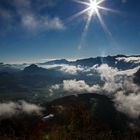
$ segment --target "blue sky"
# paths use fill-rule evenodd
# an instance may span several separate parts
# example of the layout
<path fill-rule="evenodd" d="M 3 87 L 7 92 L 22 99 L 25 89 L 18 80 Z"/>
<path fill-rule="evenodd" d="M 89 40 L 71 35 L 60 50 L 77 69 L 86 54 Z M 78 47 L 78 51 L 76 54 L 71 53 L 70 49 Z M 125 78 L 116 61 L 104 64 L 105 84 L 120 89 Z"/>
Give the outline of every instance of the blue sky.
<path fill-rule="evenodd" d="M 76 13 L 85 9 L 85 5 L 80 4 L 72 0 L 0 0 L 0 61 L 3 62 L 10 63 L 27 62 L 42 61 L 46 59 L 52 59 L 59 58 L 74 59 L 88 57 L 94 57 L 102 55 L 131 54 L 140 54 L 140 7 L 140 0 L 105 0 L 102 4 L 103 7 L 107 7 L 119 11 L 118 13 L 101 10 L 99 11 L 106 25 L 112 36 L 109 36 L 103 29 L 96 14 L 93 16 L 85 36 L 83 37 L 83 33 L 88 16 L 86 13 L 73 19 L 71 17 Z M 80 50 L 77 46 L 81 45 Z M 87 1 L 89 0 L 82 0 Z"/>

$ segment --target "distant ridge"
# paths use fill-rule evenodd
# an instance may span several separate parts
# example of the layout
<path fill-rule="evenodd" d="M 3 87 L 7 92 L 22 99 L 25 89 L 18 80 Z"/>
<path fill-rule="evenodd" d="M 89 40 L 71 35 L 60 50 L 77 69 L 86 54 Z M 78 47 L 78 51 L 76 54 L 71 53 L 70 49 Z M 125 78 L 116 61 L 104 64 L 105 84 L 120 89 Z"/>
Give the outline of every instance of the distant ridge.
<path fill-rule="evenodd" d="M 69 64 L 69 61 L 65 59 L 61 59 L 59 60 L 53 60 L 43 63 L 39 63 L 43 65 L 47 65 L 60 64 Z"/>
<path fill-rule="evenodd" d="M 56 60 L 50 61 L 43 63 L 38 64 L 41 65 L 56 65 L 54 64 L 59 65 L 63 64 L 72 65 L 76 65 L 74 66 L 78 65 L 90 67 L 94 65 L 98 65 L 105 64 L 109 65 L 111 67 L 118 67 L 116 68 L 124 70 L 130 68 L 134 68 L 140 65 L 140 55 L 134 55 L 128 56 L 120 54 L 115 56 L 112 56 L 108 55 L 110 56 L 101 57 L 97 57 L 93 58 L 93 57 L 83 59 L 79 59 L 75 61 L 69 61 L 65 59 Z"/>

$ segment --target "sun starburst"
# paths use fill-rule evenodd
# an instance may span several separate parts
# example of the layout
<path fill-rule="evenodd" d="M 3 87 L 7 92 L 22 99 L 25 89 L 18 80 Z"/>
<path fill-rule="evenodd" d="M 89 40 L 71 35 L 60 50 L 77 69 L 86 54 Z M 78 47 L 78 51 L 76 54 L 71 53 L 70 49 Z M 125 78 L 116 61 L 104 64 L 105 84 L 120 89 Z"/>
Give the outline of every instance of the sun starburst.
<path fill-rule="evenodd" d="M 82 35 L 82 39 L 81 39 L 82 41 L 85 37 L 86 33 L 88 29 L 93 16 L 97 16 L 102 27 L 106 34 L 107 33 L 110 37 L 111 35 L 111 34 L 104 22 L 104 21 L 101 15 L 101 12 L 106 11 L 112 12 L 116 12 L 116 11 L 109 8 L 103 6 L 103 3 L 107 0 L 73 0 L 76 2 L 85 6 L 85 7 L 86 8 L 72 16 L 72 18 L 75 18 L 81 15 L 85 14 L 89 17 L 87 17 L 87 21 Z"/>

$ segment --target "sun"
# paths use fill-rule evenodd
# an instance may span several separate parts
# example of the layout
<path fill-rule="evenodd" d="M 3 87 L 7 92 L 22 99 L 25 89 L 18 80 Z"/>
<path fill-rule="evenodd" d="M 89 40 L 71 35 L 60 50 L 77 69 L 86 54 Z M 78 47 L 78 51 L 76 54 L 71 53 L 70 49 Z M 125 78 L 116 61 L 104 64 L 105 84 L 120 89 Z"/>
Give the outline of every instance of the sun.
<path fill-rule="evenodd" d="M 90 9 L 94 11 L 98 9 L 98 5 L 95 1 L 91 1 L 91 3 L 89 5 Z"/>
<path fill-rule="evenodd" d="M 106 11 L 112 12 L 115 11 L 111 9 L 103 6 L 103 3 L 107 0 L 73 0 L 76 2 L 85 6 L 85 10 L 84 8 L 83 10 L 79 12 L 74 15 L 73 15 L 72 19 L 73 18 L 77 17 L 83 14 L 86 14 L 88 16 L 86 25 L 84 30 L 85 30 L 84 32 L 87 30 L 93 16 L 97 16 L 99 20 L 99 23 L 100 21 L 102 28 L 103 26 L 104 31 L 110 33 L 107 28 L 105 24 L 101 15 L 101 12 Z"/>
<path fill-rule="evenodd" d="M 75 0 L 77 3 L 85 5 L 85 9 L 84 9 L 73 16 L 78 16 L 85 13 L 90 13 L 88 14 L 91 19 L 91 16 L 95 14 L 96 15 L 97 15 L 99 19 L 100 14 L 99 10 L 114 11 L 111 9 L 107 8 L 103 6 L 102 7 L 102 3 L 103 3 L 107 0 Z"/>
<path fill-rule="evenodd" d="M 94 14 L 98 9 L 98 3 L 95 1 L 91 0 L 87 3 L 84 3 L 88 6 L 89 12 L 89 13 Z"/>
<path fill-rule="evenodd" d="M 105 33 L 107 33 L 111 38 L 112 36 L 105 23 L 104 22 L 103 18 L 101 14 L 101 13 L 106 11 L 107 12 L 116 12 L 114 13 L 118 12 L 117 13 L 119 12 L 115 10 L 113 10 L 104 6 L 104 2 L 108 0 L 73 0 L 77 3 L 84 5 L 86 7 L 83 10 L 73 15 L 71 18 L 72 19 L 82 15 L 85 14 L 84 18 L 86 16 L 88 17 L 84 19 L 87 19 L 85 27 L 83 30 L 83 33 L 81 39 L 81 43 L 80 43 L 81 45 L 85 37 L 87 32 L 93 16 L 96 16 L 98 19 Z"/>
<path fill-rule="evenodd" d="M 91 20 L 93 15 L 98 17 L 99 20 L 103 28 L 106 30 L 105 24 L 102 18 L 101 13 L 101 12 L 105 11 L 109 12 L 113 12 L 117 13 L 115 12 L 119 13 L 117 12 L 119 11 L 113 10 L 104 6 L 103 5 L 104 2 L 108 0 L 73 0 L 76 2 L 85 6 L 85 8 L 81 11 L 75 14 L 71 17 L 72 19 L 81 15 L 84 14 L 88 15 L 87 23 L 88 25 Z"/>

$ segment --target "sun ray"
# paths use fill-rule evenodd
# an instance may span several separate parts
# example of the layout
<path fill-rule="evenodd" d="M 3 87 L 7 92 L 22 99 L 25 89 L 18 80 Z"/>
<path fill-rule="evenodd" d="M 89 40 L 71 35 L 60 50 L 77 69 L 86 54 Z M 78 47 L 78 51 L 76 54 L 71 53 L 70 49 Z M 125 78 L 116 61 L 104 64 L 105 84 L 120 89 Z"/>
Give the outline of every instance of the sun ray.
<path fill-rule="evenodd" d="M 100 0 L 97 2 L 97 6 L 98 5 L 104 2 L 106 0 Z"/>
<path fill-rule="evenodd" d="M 106 33 L 110 36 L 112 36 L 111 32 L 109 31 L 103 20 L 101 15 L 97 9 L 96 12 L 96 13 L 102 27 L 105 33 Z"/>
<path fill-rule="evenodd" d="M 110 8 L 104 7 L 98 5 L 97 7 L 100 9 L 111 12 L 116 13 L 120 13 L 120 11 L 114 10 Z"/>
<path fill-rule="evenodd" d="M 84 29 L 82 33 L 80 44 L 79 43 L 78 49 L 81 49 L 83 44 L 85 41 L 85 40 L 88 30 L 92 17 L 92 12 L 90 12 L 88 18 Z"/>
<path fill-rule="evenodd" d="M 93 16 L 97 16 L 98 19 L 101 25 L 101 26 L 106 34 L 108 34 L 112 39 L 112 35 L 111 33 L 107 27 L 102 17 L 100 12 L 104 11 L 111 12 L 119 13 L 118 11 L 105 7 L 104 7 L 102 3 L 103 3 L 107 0 L 73 0 L 78 3 L 86 6 L 87 7 L 83 10 L 79 12 L 72 16 L 72 18 L 74 18 L 84 14 L 87 14 L 88 17 L 86 23 L 85 28 L 84 26 L 83 32 L 81 38 L 80 47 L 82 43 L 86 37 L 89 26 Z"/>
<path fill-rule="evenodd" d="M 74 0 L 75 2 L 89 6 L 89 4 L 90 3 L 86 2 L 79 0 Z"/>
<path fill-rule="evenodd" d="M 85 9 L 75 14 L 68 18 L 70 19 L 67 20 L 71 20 L 70 21 L 82 15 L 90 10 L 89 6 L 88 8 Z"/>

